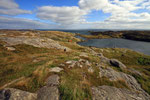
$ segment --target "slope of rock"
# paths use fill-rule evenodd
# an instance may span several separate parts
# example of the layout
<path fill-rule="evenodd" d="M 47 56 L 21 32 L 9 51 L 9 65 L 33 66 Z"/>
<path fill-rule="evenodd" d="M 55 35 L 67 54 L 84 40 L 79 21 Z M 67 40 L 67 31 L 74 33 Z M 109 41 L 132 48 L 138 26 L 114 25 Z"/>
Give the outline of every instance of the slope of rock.
<path fill-rule="evenodd" d="M 110 81 L 113 81 L 124 80 L 131 90 L 134 90 L 135 92 L 139 92 L 146 96 L 150 96 L 141 88 L 141 86 L 136 80 L 133 76 L 126 74 L 122 72 L 118 72 L 109 67 L 105 68 L 100 67 L 99 77 L 100 76 L 101 77 L 105 77 L 109 78 Z"/>
<path fill-rule="evenodd" d="M 37 99 L 37 95 L 33 93 L 31 93 L 24 91 L 16 89 L 11 88 L 7 88 L 5 89 L 0 91 L 0 100 L 36 100 Z"/>
<path fill-rule="evenodd" d="M 149 96 L 145 96 L 145 94 L 136 92 L 130 91 L 126 89 L 117 88 L 109 86 L 101 86 L 97 87 L 92 87 L 92 92 L 93 98 L 92 96 L 93 100 L 150 100 L 150 97 Z"/>
<path fill-rule="evenodd" d="M 61 45 L 57 42 L 53 40 L 48 38 L 38 37 L 27 37 L 29 38 L 25 37 L 0 37 L 1 40 L 6 42 L 8 46 L 10 46 L 20 44 L 24 44 L 31 45 L 37 47 L 49 48 L 62 49 L 62 50 L 66 49 L 67 51 L 71 50 L 69 48 Z"/>

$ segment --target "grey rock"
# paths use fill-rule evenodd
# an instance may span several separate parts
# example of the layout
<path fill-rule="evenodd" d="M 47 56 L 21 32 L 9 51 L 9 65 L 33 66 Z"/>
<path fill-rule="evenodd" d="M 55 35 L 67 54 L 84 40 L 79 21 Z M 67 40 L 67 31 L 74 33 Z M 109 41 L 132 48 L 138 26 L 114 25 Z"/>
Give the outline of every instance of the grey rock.
<path fill-rule="evenodd" d="M 110 63 L 110 59 L 106 58 L 108 57 L 100 56 L 101 63 L 109 64 Z"/>
<path fill-rule="evenodd" d="M 110 59 L 110 64 L 113 66 L 118 67 L 122 69 L 126 68 L 126 66 L 122 63 L 116 59 Z"/>
<path fill-rule="evenodd" d="M 63 68 L 57 67 L 53 67 L 55 68 L 50 68 L 50 72 L 60 72 L 64 70 Z"/>
<path fill-rule="evenodd" d="M 11 88 L 7 88 L 0 91 L 0 100 L 36 100 L 37 98 L 37 94 L 31 93 L 24 91 L 16 89 Z"/>
<path fill-rule="evenodd" d="M 45 86 L 40 89 L 39 90 L 37 94 L 37 100 L 59 100 L 59 91 L 57 87 L 56 86 L 48 87 L 50 86 Z"/>
<path fill-rule="evenodd" d="M 102 53 L 98 53 L 100 54 L 97 54 L 97 56 L 102 57 L 104 57 Z"/>
<path fill-rule="evenodd" d="M 66 51 L 70 51 L 71 49 L 67 47 L 60 45 L 58 42 L 48 38 L 40 37 L 0 37 L 0 40 L 5 41 L 8 45 L 12 46 L 13 45 L 22 44 L 33 45 L 31 46 L 42 48 L 40 47 L 45 48 L 52 48 L 59 49 L 63 50 L 66 49 Z"/>
<path fill-rule="evenodd" d="M 68 68 L 72 68 L 76 66 L 75 65 L 77 64 L 77 61 L 68 61 L 65 63 L 69 65 Z"/>
<path fill-rule="evenodd" d="M 91 66 L 88 70 L 88 72 L 93 73 L 94 71 L 92 67 Z"/>
<path fill-rule="evenodd" d="M 134 77 L 130 75 L 126 74 L 122 72 L 118 72 L 109 67 L 105 68 L 101 68 L 100 66 L 100 70 L 99 75 L 100 77 L 104 77 L 102 76 L 109 78 L 110 81 L 113 81 L 124 80 L 129 87 L 131 89 L 135 91 L 141 92 L 142 93 L 146 95 L 148 95 L 141 87 L 140 83 L 139 85 L 138 83 Z"/>
<path fill-rule="evenodd" d="M 58 66 L 65 67 L 65 64 L 61 64 Z"/>
<path fill-rule="evenodd" d="M 132 73 L 137 75 L 142 76 L 142 75 L 143 74 L 138 71 L 132 68 L 128 69 L 128 71 Z"/>
<path fill-rule="evenodd" d="M 58 75 L 52 75 L 49 77 L 48 78 L 46 81 L 46 85 L 49 86 L 58 86 L 59 84 L 59 79 L 60 79 Z"/>
<path fill-rule="evenodd" d="M 145 96 L 145 94 L 140 93 L 132 91 L 130 91 L 126 89 L 117 88 L 109 86 L 101 86 L 97 87 L 92 87 L 92 99 L 95 100 L 150 100 L 150 96 Z"/>

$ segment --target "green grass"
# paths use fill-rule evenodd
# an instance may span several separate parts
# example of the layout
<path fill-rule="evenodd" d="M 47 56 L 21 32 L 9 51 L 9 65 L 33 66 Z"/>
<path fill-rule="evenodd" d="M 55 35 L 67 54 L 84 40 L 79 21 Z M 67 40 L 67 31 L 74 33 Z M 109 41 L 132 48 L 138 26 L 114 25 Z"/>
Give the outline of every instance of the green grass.
<path fill-rule="evenodd" d="M 140 57 L 139 57 L 137 62 L 141 65 L 150 65 L 150 58 Z"/>
<path fill-rule="evenodd" d="M 142 88 L 148 93 L 150 94 L 150 77 L 145 75 L 141 76 L 133 74 L 131 75 L 136 78 L 138 82 L 139 83 L 140 83 Z"/>

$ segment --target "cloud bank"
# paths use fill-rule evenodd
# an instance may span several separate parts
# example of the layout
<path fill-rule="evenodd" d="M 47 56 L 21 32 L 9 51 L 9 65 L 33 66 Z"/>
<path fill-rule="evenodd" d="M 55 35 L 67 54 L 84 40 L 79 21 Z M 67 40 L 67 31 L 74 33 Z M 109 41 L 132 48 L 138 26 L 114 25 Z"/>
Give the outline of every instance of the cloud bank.
<path fill-rule="evenodd" d="M 28 28 L 29 25 L 33 26 L 30 28 L 69 28 L 73 29 L 82 28 L 88 28 L 92 29 L 92 28 L 96 29 L 100 28 L 111 29 L 150 29 L 150 0 L 79 0 L 78 5 L 79 6 L 60 6 L 62 7 L 56 6 L 44 6 L 38 7 L 35 10 L 36 17 L 40 19 L 38 20 L 49 21 L 55 23 L 54 25 L 38 21 L 27 19 L 23 19 L 7 17 L 0 17 L 0 28 L 7 27 L 7 26 L 20 28 Z M 11 15 L 26 14 L 30 14 L 33 12 L 26 10 L 20 9 L 18 4 L 13 1 L 15 0 L 0 0 L 0 15 Z M 100 13 L 101 11 L 105 14 L 111 14 L 107 18 L 102 21 L 93 22 L 89 22 L 87 19 L 89 14 L 93 12 L 94 11 L 96 11 Z M 10 26 L 12 22 L 16 24 L 14 26 Z"/>
<path fill-rule="evenodd" d="M 3 15 L 12 15 L 25 14 L 30 14 L 33 12 L 30 11 L 19 9 L 19 5 L 18 4 L 13 1 L 15 0 L 0 0 L 0 14 Z"/>

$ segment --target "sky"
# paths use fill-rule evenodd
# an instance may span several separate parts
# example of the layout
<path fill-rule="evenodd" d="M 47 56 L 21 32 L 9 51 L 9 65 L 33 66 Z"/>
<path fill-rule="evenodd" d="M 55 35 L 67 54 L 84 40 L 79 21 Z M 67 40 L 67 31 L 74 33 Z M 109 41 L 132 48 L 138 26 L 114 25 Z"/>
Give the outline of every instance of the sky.
<path fill-rule="evenodd" d="M 150 30 L 150 0 L 0 0 L 0 29 L 146 29 Z"/>

